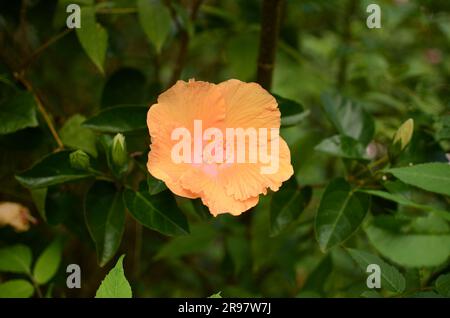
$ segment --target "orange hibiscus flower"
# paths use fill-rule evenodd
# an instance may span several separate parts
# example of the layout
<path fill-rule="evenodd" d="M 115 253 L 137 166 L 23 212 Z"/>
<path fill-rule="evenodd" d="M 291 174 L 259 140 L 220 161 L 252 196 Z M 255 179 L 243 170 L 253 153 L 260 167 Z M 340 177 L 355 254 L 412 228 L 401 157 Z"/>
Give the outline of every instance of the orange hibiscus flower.
<path fill-rule="evenodd" d="M 280 126 L 280 112 L 275 98 L 259 85 L 255 83 L 245 83 L 235 79 L 216 84 L 192 80 L 188 82 L 180 81 L 159 96 L 157 103 L 150 107 L 147 117 L 147 123 L 151 138 L 151 148 L 148 158 L 147 168 L 153 176 L 165 182 L 168 188 L 177 195 L 189 198 L 200 198 L 214 216 L 224 213 L 238 215 L 256 205 L 260 194 L 266 194 L 268 188 L 276 192 L 283 182 L 293 176 L 293 169 L 290 162 L 290 152 L 286 143 L 278 134 Z"/>

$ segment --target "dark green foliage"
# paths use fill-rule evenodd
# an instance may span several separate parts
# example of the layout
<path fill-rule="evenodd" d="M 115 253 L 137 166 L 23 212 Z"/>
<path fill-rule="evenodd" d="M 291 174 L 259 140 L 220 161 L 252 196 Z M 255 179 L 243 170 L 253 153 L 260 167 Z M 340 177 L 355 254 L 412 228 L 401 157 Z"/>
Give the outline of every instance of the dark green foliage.
<path fill-rule="evenodd" d="M 263 1 L 95 0 L 23 1 L 0 1 L 0 202 L 16 202 L 24 205 L 37 220 L 26 233 L 15 232 L 10 226 L 0 227 L 0 297 L 242 297 L 450 297 L 450 87 L 450 11 L 446 1 L 377 1 L 381 8 L 381 28 L 369 29 L 366 25 L 368 1 L 285 0 L 278 39 L 270 48 L 261 24 Z M 151 142 L 147 125 L 147 112 L 158 96 L 177 81 L 193 79 L 217 83 L 233 78 L 263 84 L 279 103 L 281 135 L 288 145 L 295 174 L 276 191 L 260 195 L 258 205 L 239 216 L 221 215 L 213 217 L 200 198 L 188 199 L 173 194 L 165 183 L 149 174 L 146 165 Z M 83 289 L 67 289 L 64 264 L 79 264 L 83 272 Z M 68 30 L 65 26 L 68 3 L 80 3 L 82 29 Z M 367 283 L 369 264 L 378 264 L 381 270 L 381 288 L 369 289 Z M 261 65 L 261 47 L 276 57 L 273 63 Z"/>

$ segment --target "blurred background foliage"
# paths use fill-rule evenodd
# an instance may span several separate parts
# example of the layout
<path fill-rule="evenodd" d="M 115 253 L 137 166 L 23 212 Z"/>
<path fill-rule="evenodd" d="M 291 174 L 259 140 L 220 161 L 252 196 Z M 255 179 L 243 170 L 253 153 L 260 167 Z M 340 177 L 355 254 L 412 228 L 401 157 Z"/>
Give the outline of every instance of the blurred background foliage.
<path fill-rule="evenodd" d="M 38 221 L 26 232 L 17 233 L 10 227 L 0 228 L 0 245 L 4 258 L 0 263 L 0 282 L 21 278 L 25 273 L 40 290 L 37 294 L 59 297 L 92 297 L 101 281 L 120 254 L 126 254 L 124 269 L 136 297 L 206 297 L 221 290 L 223 297 L 305 297 L 450 296 L 450 235 L 449 216 L 450 166 L 443 164 L 412 171 L 415 177 L 409 178 L 411 170 L 395 170 L 423 163 L 447 162 L 450 149 L 450 1 L 381 0 L 381 29 L 366 28 L 368 0 L 285 0 L 283 6 L 271 92 L 287 105 L 301 109 L 299 120 L 280 131 L 290 146 L 295 175 L 278 193 L 261 197 L 257 208 L 236 218 L 225 214 L 213 219 L 199 201 L 173 197 L 146 173 L 145 164 L 150 140 L 146 130 L 144 106 L 151 105 L 162 91 L 179 79 L 193 78 L 216 83 L 232 78 L 256 82 L 261 23 L 261 0 L 169 0 L 165 1 L 129 0 L 17 0 L 0 2 L 0 201 L 18 202 L 27 207 Z M 44 279 L 37 269 L 30 273 L 31 257 L 28 250 L 17 253 L 30 261 L 26 269 L 12 271 L 4 253 L 22 243 L 36 259 L 51 241 L 49 262 L 62 252 L 62 259 Z M 166 233 L 158 225 L 142 221 L 142 207 L 135 203 L 140 192 L 162 212 L 176 211 L 177 227 Z M 65 27 L 68 3 L 79 3 L 88 29 L 71 30 Z M 382 290 L 373 291 L 366 288 L 365 263 L 382 263 Z M 73 262 L 82 268 L 82 289 L 67 289 L 65 267 Z M 122 142 L 114 134 L 124 133 L 128 155 L 126 166 L 118 168 L 110 151 Z M 74 170 L 73 150 L 83 150 L 93 171 Z M 68 151 L 50 155 L 52 161 L 14 177 L 57 149 L 61 142 Z M 323 234 L 323 226 L 334 224 L 331 233 Z M 123 183 L 131 186 L 120 199 Z M 188 228 L 189 234 L 171 236 Z M 438 183 L 426 178 L 442 176 Z M 95 234 L 97 225 L 107 228 Z M 31 296 L 34 290 L 17 295 Z M 38 183 L 47 176 L 51 182 Z M 70 176 L 55 182 L 58 176 Z"/>

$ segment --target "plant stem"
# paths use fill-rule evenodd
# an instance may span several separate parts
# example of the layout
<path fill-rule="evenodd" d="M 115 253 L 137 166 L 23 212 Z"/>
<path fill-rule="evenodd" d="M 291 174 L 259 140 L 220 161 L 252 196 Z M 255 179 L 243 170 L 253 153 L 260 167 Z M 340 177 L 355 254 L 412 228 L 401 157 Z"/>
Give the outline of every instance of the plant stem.
<path fill-rule="evenodd" d="M 51 119 L 42 102 L 33 88 L 31 84 L 25 77 L 23 74 L 23 72 L 19 73 L 15 72 L 17 73 L 14 73 L 15 78 L 22 83 L 29 92 L 33 94 L 35 100 L 38 107 L 38 109 L 42 115 L 50 131 L 58 146 L 59 147 L 55 150 L 58 150 L 65 148 L 53 124 Z"/>
<path fill-rule="evenodd" d="M 271 88 L 277 45 L 277 43 L 281 19 L 283 0 L 264 0 L 262 7 L 262 15 L 260 37 L 260 41 L 259 54 L 257 68 L 257 82 L 263 87 L 269 91 Z"/>
<path fill-rule="evenodd" d="M 364 166 L 364 168 L 354 175 L 355 178 L 361 175 L 367 171 L 372 172 L 372 168 L 374 168 L 379 165 L 389 161 L 389 157 L 390 156 L 386 155 L 371 163 L 366 166 Z"/>
<path fill-rule="evenodd" d="M 43 298 L 43 294 L 39 286 L 35 280 L 32 274 L 31 273 L 27 273 L 27 274 L 31 281 L 39 298 Z"/>

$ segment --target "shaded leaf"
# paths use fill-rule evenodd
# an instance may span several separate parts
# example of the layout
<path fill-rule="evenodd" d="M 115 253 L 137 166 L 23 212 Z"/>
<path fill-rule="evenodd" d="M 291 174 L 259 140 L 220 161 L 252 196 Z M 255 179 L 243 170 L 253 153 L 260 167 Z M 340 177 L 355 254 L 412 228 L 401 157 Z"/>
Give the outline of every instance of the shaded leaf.
<path fill-rule="evenodd" d="M 276 98 L 279 108 L 281 115 L 281 126 L 286 127 L 293 126 L 299 123 L 305 118 L 309 115 L 309 111 L 305 111 L 303 106 L 297 102 L 280 96 L 275 94 L 271 94 Z"/>
<path fill-rule="evenodd" d="M 3 101 L 0 100 L 0 135 L 7 134 L 29 127 L 34 127 L 38 126 L 38 123 L 36 115 L 36 102 L 32 94 L 28 92 L 21 92 Z"/>
<path fill-rule="evenodd" d="M 331 137 L 330 137 L 323 140 L 314 148 L 316 151 L 320 151 L 326 153 L 336 156 L 351 159 L 369 159 L 366 152 L 366 147 L 360 142 L 350 137 L 342 135 L 336 135 Z"/>
<path fill-rule="evenodd" d="M 99 113 L 88 119 L 83 124 L 83 126 L 87 127 L 100 132 L 111 133 L 123 133 L 147 129 L 146 119 L 147 117 L 148 108 L 143 106 L 122 105 L 104 109 Z"/>
<path fill-rule="evenodd" d="M 450 165 L 447 163 L 436 162 L 434 163 L 428 163 L 405 167 L 388 169 L 387 172 L 391 173 L 396 177 L 405 183 L 418 187 L 425 190 L 450 196 Z"/>
<path fill-rule="evenodd" d="M 46 208 L 46 201 L 48 189 L 47 187 L 43 187 L 45 188 L 41 188 L 31 189 L 30 191 L 32 198 L 38 211 L 40 215 L 44 221 L 47 221 Z"/>
<path fill-rule="evenodd" d="M 153 177 L 154 176 L 149 175 L 147 178 L 147 185 L 149 194 L 152 195 L 157 194 L 167 189 L 167 188 L 164 182 L 160 180 Z"/>
<path fill-rule="evenodd" d="M 366 274 L 367 267 L 371 264 L 375 264 L 380 267 L 381 281 L 381 287 L 389 290 L 396 293 L 401 293 L 405 290 L 406 282 L 404 276 L 399 272 L 397 268 L 385 262 L 379 257 L 369 253 L 362 251 L 354 249 L 347 249 L 352 257 L 360 267 Z"/>
<path fill-rule="evenodd" d="M 279 191 L 274 193 L 272 197 L 270 209 L 270 227 L 271 235 L 277 235 L 285 228 L 299 217 L 300 213 L 304 210 L 310 201 L 312 196 L 312 187 L 303 187 L 301 190 L 294 177 L 287 181 Z"/>
<path fill-rule="evenodd" d="M 330 182 L 325 191 L 322 197 L 315 221 L 316 237 L 322 251 L 324 251 L 344 241 L 354 233 L 363 220 L 369 208 L 370 200 L 370 196 L 366 194 L 357 192 L 351 189 L 350 185 L 343 179 L 339 178 Z"/>
<path fill-rule="evenodd" d="M 96 246 L 98 261 L 100 266 L 104 266 L 115 254 L 120 245 L 124 229 L 125 219 L 125 210 L 122 198 L 122 193 L 118 191 L 113 183 L 102 181 L 96 181 L 86 194 L 85 203 L 85 215 L 86 223 L 92 238 Z"/>
<path fill-rule="evenodd" d="M 350 137 L 359 141 L 366 146 L 371 140 L 374 133 L 374 121 L 370 114 L 366 112 L 364 108 L 359 104 L 336 94 L 328 94 L 322 94 L 322 100 L 324 109 L 327 116 L 340 134 Z"/>
<path fill-rule="evenodd" d="M 388 192 L 377 190 L 358 190 L 358 191 L 383 198 L 387 200 L 393 201 L 399 204 L 410 207 L 423 210 L 432 212 L 441 217 L 449 221 L 450 221 L 450 213 L 446 211 L 440 210 L 428 205 L 419 204 L 410 200 L 404 196 L 397 194 L 393 194 Z"/>
<path fill-rule="evenodd" d="M 74 181 L 89 177 L 92 175 L 84 171 L 78 170 L 73 168 L 70 163 L 70 158 L 69 158 L 71 151 L 61 151 L 59 152 L 53 153 L 46 156 L 36 163 L 29 169 L 17 175 L 16 174 L 16 179 L 24 186 L 32 189 L 46 187 L 52 185 Z"/>
<path fill-rule="evenodd" d="M 124 200 L 128 210 L 141 224 L 151 229 L 167 235 L 177 235 L 189 233 L 189 227 L 186 218 L 176 204 L 175 200 L 169 189 L 151 196 L 147 190 L 136 192 L 130 189 L 126 189 L 124 192 Z"/>

